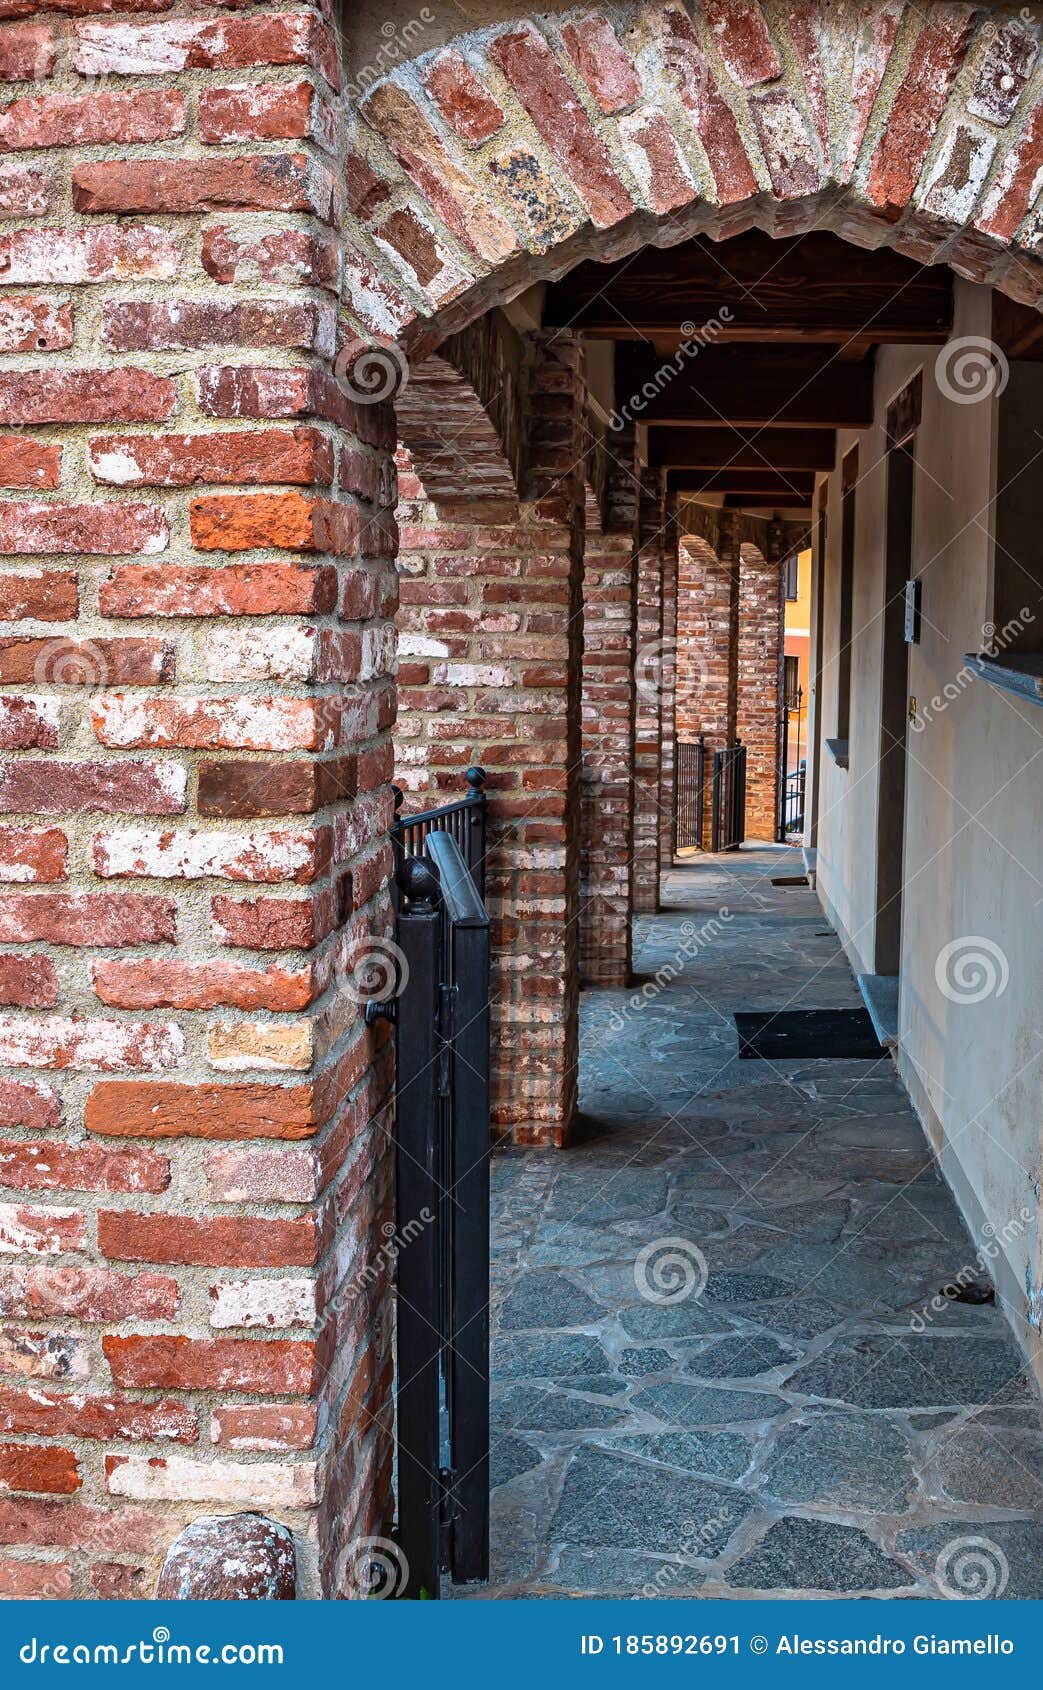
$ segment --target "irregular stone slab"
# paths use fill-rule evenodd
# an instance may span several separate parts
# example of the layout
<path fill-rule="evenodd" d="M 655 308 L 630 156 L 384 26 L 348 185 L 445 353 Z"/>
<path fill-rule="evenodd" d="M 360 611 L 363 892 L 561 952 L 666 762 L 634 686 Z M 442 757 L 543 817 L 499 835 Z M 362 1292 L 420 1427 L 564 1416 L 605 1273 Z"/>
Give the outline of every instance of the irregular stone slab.
<path fill-rule="evenodd" d="M 634 1348 L 625 1350 L 620 1354 L 619 1365 L 621 1373 L 631 1378 L 675 1371 L 678 1365 L 677 1361 L 668 1351 L 652 1346 L 642 1348 Z"/>
<path fill-rule="evenodd" d="M 718 1311 L 706 1307 L 702 1301 L 692 1296 L 682 1303 L 665 1305 L 643 1304 L 621 1310 L 619 1318 L 624 1330 L 633 1338 L 684 1338 L 716 1333 L 730 1333 L 733 1329 L 725 1316 Z"/>
<path fill-rule="evenodd" d="M 851 1311 L 823 1299 L 809 1295 L 800 1297 L 792 1296 L 781 1302 L 753 1302 L 744 1304 L 741 1311 L 743 1319 L 792 1337 L 808 1339 L 816 1337 L 851 1318 Z"/>
<path fill-rule="evenodd" d="M 570 1465 L 549 1534 L 551 1541 L 711 1557 L 719 1553 L 754 1505 L 745 1493 L 727 1490 L 702 1480 L 662 1469 L 650 1485 L 647 1466 L 591 1447 L 580 1448 Z"/>
<path fill-rule="evenodd" d="M 740 1303 L 751 1300 L 762 1300 L 778 1298 L 794 1298 L 793 1285 L 767 1272 L 737 1272 L 725 1270 L 712 1272 L 702 1293 L 703 1301 L 711 1303 Z"/>
<path fill-rule="evenodd" d="M 608 1404 L 594 1402 L 555 1390 L 528 1385 L 516 1385 L 494 1392 L 491 1404 L 491 1418 L 495 1425 L 512 1429 L 555 1432 L 585 1428 L 595 1429 L 622 1424 L 628 1416 Z"/>
<path fill-rule="evenodd" d="M 1043 1599 L 1043 1522 L 954 1521 L 901 1533 L 895 1545 L 929 1581 L 933 1591 L 950 1599 Z"/>
<path fill-rule="evenodd" d="M 523 1332 L 516 1335 L 498 1337 L 492 1342 L 491 1369 L 494 1378 L 506 1380 L 522 1379 L 565 1378 L 583 1372 L 589 1373 L 609 1369 L 608 1358 L 600 1343 L 587 1335 L 564 1333 Z"/>
<path fill-rule="evenodd" d="M 682 1595 L 698 1589 L 704 1581 L 704 1575 L 674 1558 L 656 1558 L 622 1550 L 565 1548 L 561 1551 L 556 1570 L 541 1575 L 539 1583 L 581 1595 L 609 1594 L 647 1599 L 665 1599 Z"/>
<path fill-rule="evenodd" d="M 941 1481 L 946 1493 L 955 1500 L 991 1506 L 1043 1513 L 1043 1440 L 1038 1431 L 1031 1428 L 997 1424 L 984 1425 L 974 1422 L 957 1432 L 942 1433 L 939 1442 L 937 1460 Z"/>
<path fill-rule="evenodd" d="M 936 1337 L 928 1335 L 894 1338 L 889 1336 L 857 1338 L 834 1343 L 818 1359 L 798 1369 L 786 1383 L 792 1391 L 873 1408 L 923 1408 L 1032 1399 L 1020 1356 L 1012 1342 L 982 1337 Z"/>
<path fill-rule="evenodd" d="M 684 1381 L 662 1380 L 646 1387 L 630 1400 L 634 1412 L 667 1422 L 672 1427 L 696 1428 L 706 1424 L 721 1425 L 770 1419 L 782 1411 L 785 1405 L 780 1398 L 771 1394 L 702 1386 Z"/>
<path fill-rule="evenodd" d="M 495 1488 L 539 1466 L 542 1461 L 542 1456 L 523 1440 L 509 1435 L 494 1435 L 490 1442 L 490 1487 Z"/>
<path fill-rule="evenodd" d="M 688 1357 L 685 1364 L 685 1372 L 700 1378 L 715 1379 L 752 1377 L 776 1368 L 792 1365 L 796 1359 L 796 1352 L 771 1337 L 755 1334 L 733 1336 L 708 1345 Z"/>
<path fill-rule="evenodd" d="M 523 1276 L 501 1304 L 496 1317 L 497 1324 L 501 1330 L 566 1328 L 591 1325 L 603 1316 L 603 1310 L 587 1293 L 559 1274 L 548 1271 L 537 1271 Z"/>
<path fill-rule="evenodd" d="M 605 1445 L 662 1464 L 720 1479 L 738 1480 L 749 1467 L 752 1446 L 742 1435 L 732 1432 L 700 1431 L 637 1435 L 605 1441 Z"/>
<path fill-rule="evenodd" d="M 867 1593 L 896 1590 L 914 1583 L 904 1568 L 885 1554 L 863 1530 L 826 1521 L 787 1517 L 772 1525 L 759 1545 L 732 1565 L 725 1576 L 731 1589 L 792 1591 L 823 1590 Z"/>
<path fill-rule="evenodd" d="M 820 1503 L 836 1508 L 864 1509 L 890 1514 L 906 1512 L 915 1492 L 915 1477 L 905 1436 L 895 1426 L 878 1416 L 810 1412 L 806 1419 L 783 1426 L 763 1476 L 763 1489 L 783 1503 Z"/>
<path fill-rule="evenodd" d="M 157 1599 L 212 1600 L 293 1600 L 296 1594 L 296 1567 L 293 1537 L 288 1528 L 255 1512 L 228 1516 L 202 1516 L 184 1528 L 168 1549 L 156 1589 Z"/>
<path fill-rule="evenodd" d="M 593 1395 L 615 1396 L 629 1389 L 629 1380 L 611 1373 L 590 1374 L 580 1374 L 556 1382 L 562 1386 L 567 1386 L 571 1390 Z"/>

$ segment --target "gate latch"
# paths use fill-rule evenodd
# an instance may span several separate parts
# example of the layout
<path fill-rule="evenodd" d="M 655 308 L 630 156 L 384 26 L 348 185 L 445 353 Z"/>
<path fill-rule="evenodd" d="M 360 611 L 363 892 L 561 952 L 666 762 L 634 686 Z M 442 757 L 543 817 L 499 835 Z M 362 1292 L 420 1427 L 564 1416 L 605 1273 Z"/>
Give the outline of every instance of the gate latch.
<path fill-rule="evenodd" d="M 444 983 L 439 987 L 438 1020 L 439 1046 L 438 1069 L 438 1095 L 444 1098 L 450 1096 L 452 1046 L 455 1033 L 455 1001 L 457 988 L 453 985 Z"/>

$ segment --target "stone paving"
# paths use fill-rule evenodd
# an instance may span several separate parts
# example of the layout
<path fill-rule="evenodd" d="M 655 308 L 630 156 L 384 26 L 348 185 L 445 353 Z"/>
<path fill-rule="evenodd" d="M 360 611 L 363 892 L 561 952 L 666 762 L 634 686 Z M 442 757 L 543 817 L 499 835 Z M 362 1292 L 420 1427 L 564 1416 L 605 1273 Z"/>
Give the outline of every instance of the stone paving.
<path fill-rule="evenodd" d="M 970 1596 L 1043 1597 L 1043 1412 L 1001 1315 L 993 1306 L 930 1301 L 975 1256 L 964 1226 L 932 1163 L 891 1061 L 738 1061 L 734 1009 L 858 1006 L 858 988 L 810 889 L 771 887 L 770 875 L 794 873 L 794 852 L 761 849 L 679 865 L 664 883 L 665 912 L 636 926 L 637 988 L 584 993 L 581 1129 L 571 1150 L 501 1154 L 494 1159 L 493 1543 L 491 1584 L 456 1596 Z"/>

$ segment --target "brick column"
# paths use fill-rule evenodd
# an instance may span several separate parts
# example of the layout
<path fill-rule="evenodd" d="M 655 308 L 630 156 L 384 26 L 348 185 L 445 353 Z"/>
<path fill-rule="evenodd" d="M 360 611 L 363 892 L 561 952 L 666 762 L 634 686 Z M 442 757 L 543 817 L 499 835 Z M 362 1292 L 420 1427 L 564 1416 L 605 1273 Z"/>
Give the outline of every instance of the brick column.
<path fill-rule="evenodd" d="M 423 808 L 464 792 L 463 770 L 477 762 L 488 770 L 489 830 L 487 902 L 493 922 L 494 1124 L 517 1143 L 563 1143 L 574 1112 L 578 1047 L 580 736 L 582 518 L 579 437 L 579 353 L 573 336 L 532 336 L 527 386 L 530 425 L 529 478 L 514 520 L 482 523 L 473 504 L 456 520 L 451 505 L 434 506 L 410 470 L 402 480 L 399 716 L 395 730 L 398 781 L 408 791 L 407 807 Z"/>
<path fill-rule="evenodd" d="M 641 471 L 639 492 L 637 574 L 637 648 L 634 759 L 634 911 L 653 914 L 659 907 L 661 704 L 664 671 L 672 671 L 674 653 L 664 646 L 663 601 L 663 577 L 665 542 L 665 497 L 662 471 Z"/>
<path fill-rule="evenodd" d="M 71 143 L 54 170 L 19 169 L 12 191 L 33 222 L 3 236 L 1 323 L 12 359 L 0 377 L 0 415 L 22 430 L 3 458 L 0 678 L 0 916 L 3 1313 L 9 1323 L 0 1534 L 18 1555 L 2 1572 L 7 1592 L 80 1596 L 151 1595 L 164 1549 L 187 1520 L 216 1506 L 274 1513 L 295 1532 L 300 1596 L 351 1593 L 341 1570 L 354 1537 L 387 1530 L 390 1506 L 388 1278 L 372 1251 L 388 1207 L 386 1108 L 392 1074 L 387 1033 L 366 1031 L 359 1006 L 359 977 L 391 926 L 386 888 L 392 688 L 381 656 L 394 603 L 388 407 L 348 405 L 330 376 L 338 267 L 337 72 L 333 37 L 317 10 L 256 7 L 220 22 L 196 17 L 3 23 L 0 44 L 33 46 L 35 84 L 5 110 L 7 147 Z M 57 44 L 64 92 L 51 93 Z"/>
<path fill-rule="evenodd" d="M 607 533 L 596 501 L 588 492 L 583 591 L 583 754 L 580 960 L 583 979 L 593 984 L 627 985 L 632 975 L 633 840 L 633 747 L 635 679 L 636 579 L 634 564 L 634 527 L 636 519 L 636 487 L 632 470 L 633 436 L 626 440 L 613 439 L 613 454 L 626 465 L 609 474 Z"/>
<path fill-rule="evenodd" d="M 738 570 L 734 556 L 719 556 L 703 538 L 682 535 L 679 546 L 676 688 L 676 739 L 694 742 L 703 734 L 705 743 L 703 847 L 709 850 L 712 753 L 733 742 L 736 729 L 735 689 L 737 644 Z M 729 528 L 720 549 L 730 552 L 733 544 Z"/>
<path fill-rule="evenodd" d="M 776 536 L 775 556 L 768 560 L 756 545 L 745 543 L 740 547 L 737 678 L 737 733 L 747 747 L 746 836 L 752 840 L 775 840 L 779 747 L 780 674 L 782 663 L 784 620 L 780 555 Z M 768 531 L 769 543 L 773 538 L 774 524 Z"/>
<path fill-rule="evenodd" d="M 666 656 L 662 672 L 663 682 L 660 699 L 661 711 L 661 745 L 659 823 L 659 855 L 661 872 L 669 869 L 673 862 L 675 793 L 679 557 L 676 496 L 667 503 L 663 566 L 663 643 Z"/>

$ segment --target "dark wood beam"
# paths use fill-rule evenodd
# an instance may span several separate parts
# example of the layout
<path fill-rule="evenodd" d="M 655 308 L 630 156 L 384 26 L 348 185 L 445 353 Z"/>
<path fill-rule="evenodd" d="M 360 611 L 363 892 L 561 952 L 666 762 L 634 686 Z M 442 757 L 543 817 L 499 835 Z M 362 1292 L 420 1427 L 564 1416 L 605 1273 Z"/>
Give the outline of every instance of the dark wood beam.
<path fill-rule="evenodd" d="M 833 470 L 835 463 L 835 434 L 825 429 L 803 430 L 780 428 L 750 432 L 727 427 L 675 428 L 654 426 L 648 429 L 648 453 L 650 465 L 658 467 L 717 470 L 732 469 L 787 471 Z"/>
<path fill-rule="evenodd" d="M 662 351 L 703 332 L 710 343 L 781 341 L 860 343 L 942 342 L 952 324 L 952 277 L 945 267 L 924 268 L 888 249 L 868 252 L 826 232 L 778 242 L 757 230 L 718 244 L 703 236 L 670 248 L 647 247 L 639 254 L 608 265 L 585 261 L 548 289 L 545 316 L 546 326 L 567 326 L 600 338 L 650 340 Z"/>
<path fill-rule="evenodd" d="M 798 472 L 787 474 L 730 470 L 716 473 L 684 470 L 671 470 L 668 477 L 668 489 L 687 494 L 722 494 L 739 498 L 764 497 L 775 503 L 802 505 L 811 501 L 814 489 L 814 476 Z"/>
<path fill-rule="evenodd" d="M 692 426 L 731 424 L 742 427 L 800 426 L 830 428 L 859 428 L 871 426 L 873 411 L 873 361 L 870 355 L 855 363 L 841 362 L 826 349 L 785 346 L 706 346 L 687 358 L 683 352 L 665 360 L 641 344 L 619 343 L 615 359 L 616 409 L 638 423 Z"/>
<path fill-rule="evenodd" d="M 724 497 L 724 509 L 767 509 L 806 510 L 809 515 L 811 511 L 811 494 L 796 499 L 789 492 L 783 497 L 778 496 L 729 494 Z"/>

